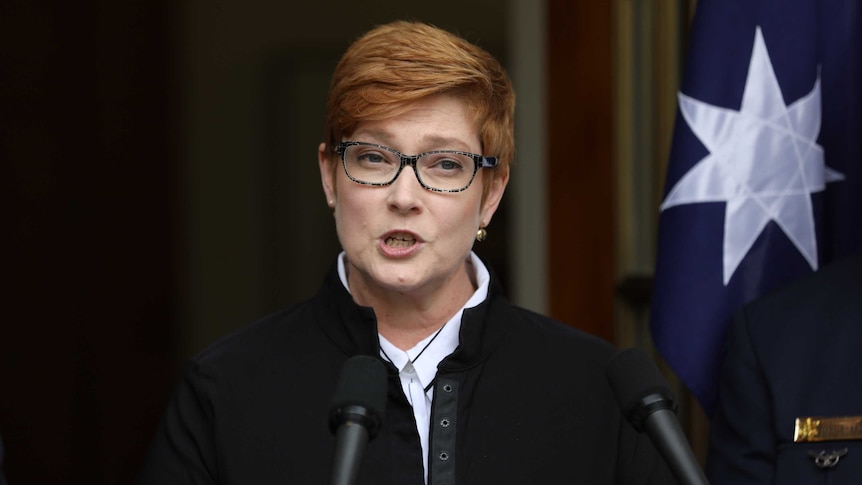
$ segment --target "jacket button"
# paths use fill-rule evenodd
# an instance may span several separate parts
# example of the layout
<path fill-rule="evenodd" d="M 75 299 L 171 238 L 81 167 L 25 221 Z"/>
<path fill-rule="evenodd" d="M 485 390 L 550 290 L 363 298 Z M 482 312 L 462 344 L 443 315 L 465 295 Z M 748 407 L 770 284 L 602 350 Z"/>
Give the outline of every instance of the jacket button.
<path fill-rule="evenodd" d="M 444 392 L 449 393 L 451 393 L 453 390 L 453 386 L 449 384 L 445 384 L 443 387 Z"/>
<path fill-rule="evenodd" d="M 449 458 L 449 456 L 447 452 L 444 451 L 439 454 L 439 459 L 442 461 L 447 461 Z"/>
<path fill-rule="evenodd" d="M 442 418 L 440 422 L 440 425 L 445 428 L 449 427 L 451 423 L 449 419 L 450 418 Z"/>

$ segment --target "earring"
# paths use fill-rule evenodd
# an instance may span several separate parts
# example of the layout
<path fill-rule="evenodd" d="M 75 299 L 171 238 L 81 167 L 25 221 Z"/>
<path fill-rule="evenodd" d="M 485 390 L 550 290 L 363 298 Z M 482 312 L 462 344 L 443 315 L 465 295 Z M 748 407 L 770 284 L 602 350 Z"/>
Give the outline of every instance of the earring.
<path fill-rule="evenodd" d="M 480 228 L 479 228 L 476 234 L 476 240 L 480 242 L 484 241 L 487 237 L 488 232 L 487 234 L 486 228 L 482 227 Z"/>

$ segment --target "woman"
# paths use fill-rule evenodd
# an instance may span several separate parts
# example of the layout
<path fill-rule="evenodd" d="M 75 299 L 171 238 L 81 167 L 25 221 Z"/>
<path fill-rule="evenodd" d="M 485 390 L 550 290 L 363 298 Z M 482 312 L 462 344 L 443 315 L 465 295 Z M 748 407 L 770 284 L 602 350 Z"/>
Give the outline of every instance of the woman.
<path fill-rule="evenodd" d="M 334 441 L 326 426 L 330 403 L 340 367 L 350 355 L 373 355 L 384 361 L 390 378 L 385 416 L 378 436 L 366 448 L 357 483 L 379 485 L 549 483 L 672 483 L 650 444 L 623 421 L 604 377 L 604 365 L 614 350 L 609 345 L 549 319 L 511 305 L 484 264 L 471 250 L 475 239 L 483 239 L 507 185 L 513 150 L 514 94 L 505 72 L 489 53 L 445 31 L 420 23 L 396 22 L 373 29 L 350 47 L 335 70 L 329 96 L 325 138 L 318 152 L 323 189 L 334 216 L 343 252 L 316 297 L 259 321 L 209 348 L 191 361 L 176 392 L 141 476 L 141 484 L 327 483 L 331 469 Z"/>

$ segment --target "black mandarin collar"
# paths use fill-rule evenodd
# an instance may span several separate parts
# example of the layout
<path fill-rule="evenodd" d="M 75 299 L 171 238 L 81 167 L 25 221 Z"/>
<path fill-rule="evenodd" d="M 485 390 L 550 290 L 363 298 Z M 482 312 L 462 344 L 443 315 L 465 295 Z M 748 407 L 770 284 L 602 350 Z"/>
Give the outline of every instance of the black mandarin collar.
<path fill-rule="evenodd" d="M 337 265 L 333 265 L 326 277 L 320 290 L 314 298 L 314 310 L 317 322 L 329 338 L 346 356 L 363 355 L 379 356 L 380 352 L 376 316 L 373 309 L 356 304 L 349 292 L 345 289 L 338 276 Z M 505 333 L 511 318 L 505 314 L 513 308 L 502 294 L 502 288 L 496 276 L 489 267 L 490 280 L 488 297 L 479 305 L 464 310 L 459 338 L 459 347 L 439 364 L 439 369 L 448 372 L 459 372 L 474 366 L 484 360 L 496 347 Z"/>

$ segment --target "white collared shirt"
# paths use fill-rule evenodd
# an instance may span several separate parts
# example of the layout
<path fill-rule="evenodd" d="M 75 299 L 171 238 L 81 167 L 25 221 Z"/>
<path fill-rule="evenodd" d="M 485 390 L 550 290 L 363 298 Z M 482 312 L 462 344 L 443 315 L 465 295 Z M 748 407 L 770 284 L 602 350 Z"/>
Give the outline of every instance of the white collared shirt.
<path fill-rule="evenodd" d="M 463 310 L 477 306 L 487 298 L 490 280 L 490 274 L 478 256 L 471 251 L 470 256 L 477 284 L 477 289 L 460 310 L 439 330 L 406 351 L 400 349 L 379 334 L 381 357 L 390 362 L 398 369 L 403 390 L 405 395 L 412 406 L 421 444 L 426 484 L 428 472 L 429 434 L 433 388 L 433 380 L 436 375 L 438 364 L 458 347 Z M 338 256 L 338 273 L 342 283 L 349 293 L 345 267 L 345 252 Z"/>

